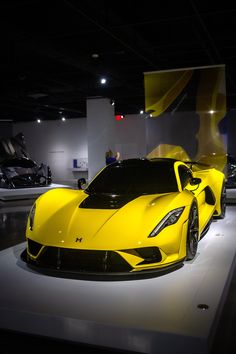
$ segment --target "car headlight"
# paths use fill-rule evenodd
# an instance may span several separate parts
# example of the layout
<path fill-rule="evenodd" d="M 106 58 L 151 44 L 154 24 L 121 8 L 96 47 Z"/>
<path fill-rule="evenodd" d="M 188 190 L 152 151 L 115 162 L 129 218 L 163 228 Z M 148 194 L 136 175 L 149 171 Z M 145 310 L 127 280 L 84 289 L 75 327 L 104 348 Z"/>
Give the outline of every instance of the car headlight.
<path fill-rule="evenodd" d="M 33 230 L 34 222 L 35 213 L 36 209 L 36 205 L 35 203 L 31 209 L 29 217 L 29 227 L 31 231 Z"/>
<path fill-rule="evenodd" d="M 180 217 L 184 209 L 184 207 L 180 207 L 169 212 L 161 221 L 153 230 L 148 237 L 154 237 L 158 234 L 166 227 L 176 223 Z"/>

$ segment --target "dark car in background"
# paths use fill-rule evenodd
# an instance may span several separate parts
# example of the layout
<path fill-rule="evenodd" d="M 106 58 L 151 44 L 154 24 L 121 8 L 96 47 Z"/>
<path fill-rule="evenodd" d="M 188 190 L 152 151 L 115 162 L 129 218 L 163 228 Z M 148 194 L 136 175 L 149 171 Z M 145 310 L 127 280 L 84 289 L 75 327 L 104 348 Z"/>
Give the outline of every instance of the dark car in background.
<path fill-rule="evenodd" d="M 226 188 L 236 188 L 236 158 L 234 156 L 230 155 L 228 155 L 227 158 L 227 171 Z"/>
<path fill-rule="evenodd" d="M 46 186 L 52 183 L 52 176 L 50 168 L 48 165 L 41 163 L 39 164 L 30 158 L 26 148 L 24 136 L 22 133 L 20 133 L 14 137 L 0 140 L 0 188 L 6 188 L 10 189 L 21 188 L 35 187 Z"/>

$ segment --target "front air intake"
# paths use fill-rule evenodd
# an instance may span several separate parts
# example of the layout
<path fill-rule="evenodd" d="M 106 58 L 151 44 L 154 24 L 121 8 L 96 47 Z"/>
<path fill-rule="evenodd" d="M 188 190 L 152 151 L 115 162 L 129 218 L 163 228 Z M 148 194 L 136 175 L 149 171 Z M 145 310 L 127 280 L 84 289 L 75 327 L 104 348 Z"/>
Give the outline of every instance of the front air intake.
<path fill-rule="evenodd" d="M 115 252 L 111 251 L 82 250 L 69 249 L 54 247 L 44 247 L 43 252 L 38 256 L 37 260 L 29 260 L 29 262 L 33 264 L 42 268 L 46 268 L 58 270 L 84 272 L 94 273 L 115 272 L 130 272 L 132 268 L 120 255 Z"/>
<path fill-rule="evenodd" d="M 33 256 L 37 256 L 40 251 L 42 247 L 42 245 L 28 238 L 28 249 L 29 253 Z"/>

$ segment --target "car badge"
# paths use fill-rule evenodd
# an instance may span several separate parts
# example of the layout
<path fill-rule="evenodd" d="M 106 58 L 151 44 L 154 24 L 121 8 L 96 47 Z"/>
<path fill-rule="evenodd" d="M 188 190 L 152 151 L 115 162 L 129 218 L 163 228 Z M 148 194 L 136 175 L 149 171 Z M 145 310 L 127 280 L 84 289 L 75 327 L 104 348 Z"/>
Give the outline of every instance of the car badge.
<path fill-rule="evenodd" d="M 83 237 L 82 239 L 82 237 L 78 238 L 78 236 L 75 241 L 75 242 L 79 242 L 77 241 L 82 242 Z"/>

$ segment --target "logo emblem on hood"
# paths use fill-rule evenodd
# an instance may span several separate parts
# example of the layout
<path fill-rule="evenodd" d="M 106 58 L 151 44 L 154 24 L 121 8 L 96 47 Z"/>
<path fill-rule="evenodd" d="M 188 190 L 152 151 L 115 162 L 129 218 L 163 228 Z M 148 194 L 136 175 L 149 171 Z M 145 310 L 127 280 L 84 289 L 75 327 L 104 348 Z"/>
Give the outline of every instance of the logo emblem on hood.
<path fill-rule="evenodd" d="M 81 238 L 77 237 L 75 241 L 76 242 L 82 242 L 82 239 L 84 238 L 80 237 Z"/>

